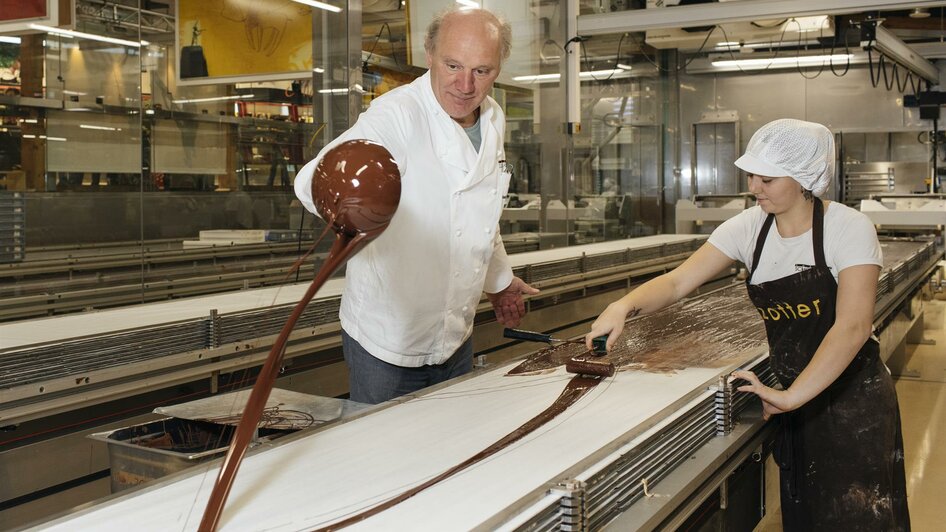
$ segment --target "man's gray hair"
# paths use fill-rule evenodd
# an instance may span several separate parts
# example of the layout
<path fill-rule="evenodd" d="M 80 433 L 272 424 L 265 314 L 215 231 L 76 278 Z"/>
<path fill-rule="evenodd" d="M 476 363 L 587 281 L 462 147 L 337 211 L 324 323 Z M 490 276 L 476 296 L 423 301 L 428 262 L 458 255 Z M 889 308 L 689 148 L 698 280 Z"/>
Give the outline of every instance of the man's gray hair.
<path fill-rule="evenodd" d="M 504 19 L 488 10 L 482 9 L 470 9 L 455 5 L 439 12 L 434 17 L 428 26 L 425 38 L 425 49 L 429 54 L 434 51 L 436 42 L 441 28 L 446 18 L 454 14 L 460 13 L 481 12 L 494 19 L 494 23 L 499 32 L 500 42 L 500 55 L 501 61 L 505 61 L 510 55 L 512 43 L 512 29 L 510 24 Z"/>

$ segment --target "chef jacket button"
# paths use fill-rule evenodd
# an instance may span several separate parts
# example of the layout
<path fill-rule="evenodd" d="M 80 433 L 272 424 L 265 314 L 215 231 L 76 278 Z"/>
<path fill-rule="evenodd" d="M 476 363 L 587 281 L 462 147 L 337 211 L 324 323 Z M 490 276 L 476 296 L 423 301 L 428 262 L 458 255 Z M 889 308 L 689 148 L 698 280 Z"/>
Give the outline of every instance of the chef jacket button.
<path fill-rule="evenodd" d="M 487 228 L 484 228 L 484 232 L 487 234 L 491 233 L 490 232 L 490 228 L 489 227 L 485 227 Z"/>
<path fill-rule="evenodd" d="M 455 273 L 454 271 L 454 277 L 457 278 L 461 275 L 460 274 L 457 270 Z"/>
<path fill-rule="evenodd" d="M 462 231 L 461 230 L 457 230 L 456 232 L 456 236 L 459 237 L 462 235 Z"/>
<path fill-rule="evenodd" d="M 463 306 L 462 309 L 463 312 L 467 312 L 468 310 L 468 306 Z"/>
<path fill-rule="evenodd" d="M 475 274 L 479 274 L 480 270 L 480 268 L 475 268 L 474 271 Z"/>
<path fill-rule="evenodd" d="M 491 195 L 495 195 L 496 193 L 496 189 L 491 189 L 490 192 Z"/>

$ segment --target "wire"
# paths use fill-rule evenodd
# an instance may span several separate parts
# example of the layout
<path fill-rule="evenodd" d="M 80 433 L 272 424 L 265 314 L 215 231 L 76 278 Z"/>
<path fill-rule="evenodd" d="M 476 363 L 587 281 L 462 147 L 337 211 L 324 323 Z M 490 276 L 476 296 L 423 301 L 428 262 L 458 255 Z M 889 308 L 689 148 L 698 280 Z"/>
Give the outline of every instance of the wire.
<path fill-rule="evenodd" d="M 870 40 L 867 46 L 868 63 L 870 74 L 871 85 L 875 88 L 878 86 L 882 77 L 885 88 L 889 91 L 896 87 L 900 93 L 905 93 L 908 87 L 912 89 L 914 95 L 918 95 L 924 80 L 919 78 L 913 71 L 905 67 L 906 74 L 901 83 L 900 76 L 900 65 L 894 61 L 891 67 L 891 72 L 888 76 L 888 70 L 886 65 L 889 59 L 881 52 L 876 63 L 876 69 L 873 55 L 874 47 L 873 48 L 874 40 Z"/>
<path fill-rule="evenodd" d="M 791 21 L 794 21 L 799 30 L 798 35 L 796 53 L 796 70 L 802 77 L 809 80 L 817 78 L 823 73 L 825 65 L 825 61 L 822 61 L 817 73 L 810 77 L 806 75 L 800 62 L 802 46 L 802 27 L 797 18 L 792 18 Z M 827 21 L 826 17 L 819 29 L 819 35 L 823 40 L 824 34 L 824 25 Z M 807 44 L 805 42 L 804 47 L 806 52 L 808 51 Z M 827 61 L 832 63 L 832 58 Z M 833 50 L 833 42 L 832 44 L 832 52 Z"/>
<path fill-rule="evenodd" d="M 841 77 L 845 75 L 849 72 L 851 64 L 851 55 L 849 44 L 848 45 L 847 33 L 851 28 L 847 25 L 845 28 L 843 37 L 845 45 L 845 54 L 848 58 L 844 71 L 839 75 L 835 70 L 833 60 L 829 63 L 832 74 L 837 77 Z M 836 38 L 832 40 L 831 54 L 829 55 L 833 56 L 835 50 Z"/>
<path fill-rule="evenodd" d="M 787 30 L 788 24 L 785 24 L 780 35 L 779 41 L 775 47 L 775 52 L 771 59 L 773 60 L 762 69 L 764 71 L 769 69 L 774 64 L 774 59 L 778 58 L 781 51 L 782 44 L 784 43 L 785 34 Z M 730 42 L 728 35 L 723 27 L 719 26 L 723 34 L 723 36 L 726 42 Z M 732 46 L 727 51 L 731 59 L 735 61 L 736 57 L 733 53 Z M 736 64 L 736 66 L 739 71 L 746 74 L 752 73 L 753 72 L 744 70 Z"/>
<path fill-rule="evenodd" d="M 387 29 L 389 41 L 389 45 L 391 50 L 391 55 L 399 72 L 405 72 L 404 68 L 399 63 L 394 45 L 392 32 L 388 23 L 384 22 L 374 40 L 367 56 L 363 62 L 363 69 L 368 67 L 368 64 L 381 37 L 385 29 Z"/>
<path fill-rule="evenodd" d="M 711 36 L 717 28 L 722 29 L 721 26 L 716 25 L 707 34 L 697 51 L 681 66 L 671 69 L 663 68 L 643 50 L 646 43 L 640 40 L 631 32 L 625 33 L 637 44 L 640 54 L 652 65 L 656 68 L 658 72 L 674 72 L 678 73 L 684 70 L 704 49 Z"/>
<path fill-rule="evenodd" d="M 590 65 L 589 76 L 593 81 L 608 81 L 613 77 L 617 69 L 616 65 L 619 61 L 621 45 L 626 34 L 625 32 L 619 41 L 617 51 L 615 58 L 615 68 L 610 72 L 606 78 L 597 78 L 591 73 L 594 69 L 594 67 Z M 587 50 L 583 43 L 587 39 L 583 38 L 580 39 L 576 38 L 579 43 L 580 51 L 583 57 L 583 63 L 587 65 L 591 62 L 588 59 Z"/>

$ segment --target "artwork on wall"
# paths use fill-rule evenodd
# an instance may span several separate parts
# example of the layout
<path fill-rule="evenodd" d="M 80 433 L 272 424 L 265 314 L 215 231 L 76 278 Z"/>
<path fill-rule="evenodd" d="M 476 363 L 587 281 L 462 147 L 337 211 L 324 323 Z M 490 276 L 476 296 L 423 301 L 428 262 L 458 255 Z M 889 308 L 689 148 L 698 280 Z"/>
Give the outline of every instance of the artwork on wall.
<path fill-rule="evenodd" d="M 312 71 L 312 7 L 289 0 L 177 0 L 176 38 L 179 62 L 178 67 L 178 83 L 184 85 L 240 82 L 309 77 Z"/>
<path fill-rule="evenodd" d="M 46 17 L 48 12 L 47 0 L 0 0 L 0 21 L 10 21 L 26 19 L 34 19 Z"/>
<path fill-rule="evenodd" d="M 74 0 L 0 0 L 0 34 L 11 32 L 22 32 L 31 30 L 30 24 L 39 24 L 47 26 L 66 27 L 72 24 L 74 8 Z"/>

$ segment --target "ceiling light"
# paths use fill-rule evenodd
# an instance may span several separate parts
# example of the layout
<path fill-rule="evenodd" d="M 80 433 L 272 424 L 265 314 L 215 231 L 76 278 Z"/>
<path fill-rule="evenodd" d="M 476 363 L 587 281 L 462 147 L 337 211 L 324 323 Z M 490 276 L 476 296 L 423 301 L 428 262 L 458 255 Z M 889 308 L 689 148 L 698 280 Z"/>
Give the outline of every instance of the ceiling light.
<path fill-rule="evenodd" d="M 97 130 L 108 131 L 121 131 L 121 128 L 110 127 L 106 126 L 100 126 L 85 124 L 80 124 L 79 127 L 83 129 Z"/>
<path fill-rule="evenodd" d="M 188 99 L 172 100 L 172 103 L 180 104 L 187 103 L 199 103 L 216 101 L 220 101 L 240 99 L 251 99 L 256 96 L 253 94 L 241 94 L 237 95 L 216 97 L 200 98 Z"/>
<path fill-rule="evenodd" d="M 347 88 L 337 88 L 335 89 L 322 89 L 318 90 L 318 93 L 323 94 L 343 94 L 348 93 L 349 89 Z"/>
<path fill-rule="evenodd" d="M 926 8 L 915 8 L 909 15 L 910 18 L 926 18 L 930 17 L 930 14 Z"/>
<path fill-rule="evenodd" d="M 460 5 L 462 10 L 471 9 L 477 9 L 481 7 L 479 2 L 472 0 L 456 0 L 456 3 Z"/>
<path fill-rule="evenodd" d="M 149 45 L 149 41 L 132 41 L 70 30 L 58 28 L 37 24 L 30 24 L 30 28 L 52 34 L 73 38 L 82 38 L 102 42 L 117 44 L 139 48 L 144 45 Z"/>
<path fill-rule="evenodd" d="M 617 65 L 621 68 L 604 70 L 588 71 L 579 72 L 579 78 L 583 80 L 595 80 L 602 81 L 609 79 L 627 77 L 628 71 L 632 68 L 628 65 Z M 552 73 L 547 74 L 516 76 L 512 78 L 514 81 L 530 83 L 538 82 L 538 83 L 558 81 L 560 78 L 560 73 Z"/>
<path fill-rule="evenodd" d="M 833 55 L 790 56 L 763 58 L 718 60 L 712 60 L 711 63 L 713 67 L 739 67 L 752 69 L 765 68 L 771 66 L 809 66 L 821 64 L 828 64 L 832 63 L 837 64 L 845 63 L 853 57 L 853 54 L 835 54 Z"/>
<path fill-rule="evenodd" d="M 634 68 L 630 65 L 625 64 L 621 63 L 617 63 L 616 65 L 619 69 L 626 70 L 628 71 L 633 69 Z"/>
<path fill-rule="evenodd" d="M 4 43 L 15 44 L 19 44 L 21 43 L 21 39 L 20 37 L 10 36 L 6 36 L 0 35 L 0 42 Z"/>
<path fill-rule="evenodd" d="M 309 6 L 332 12 L 337 13 L 341 11 L 341 8 L 322 2 L 314 0 L 292 0 L 292 1 Z"/>

